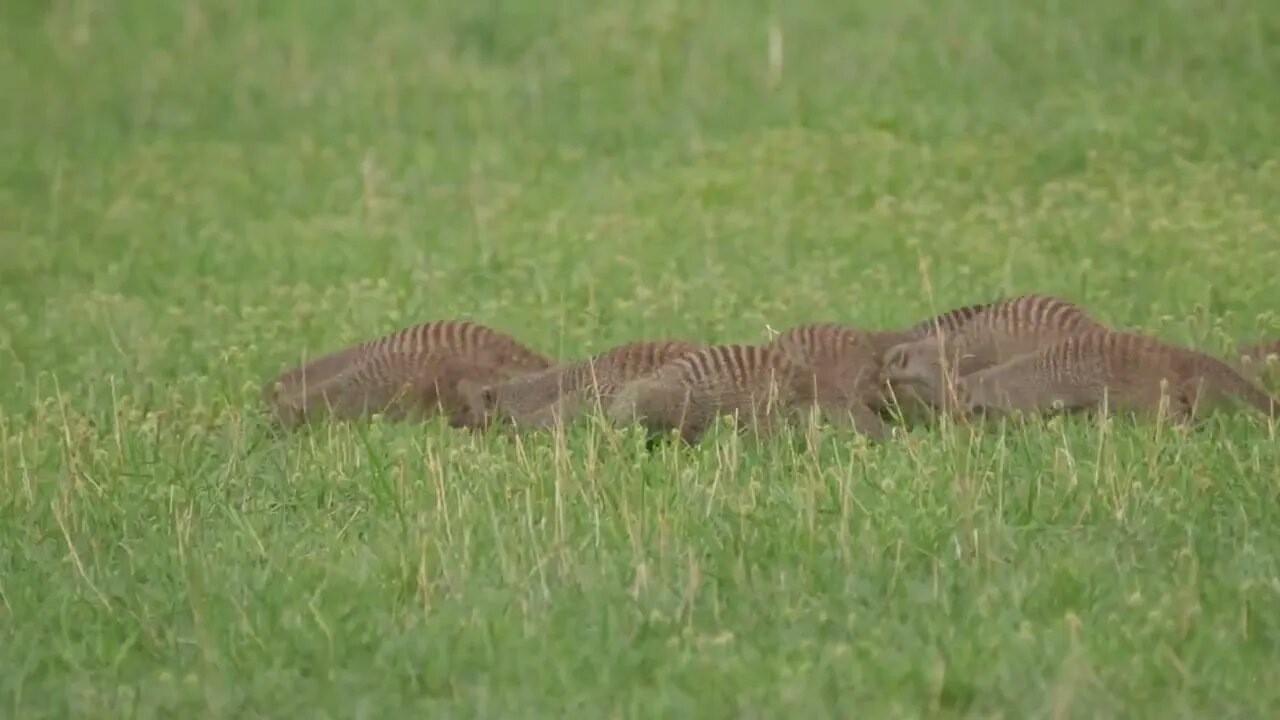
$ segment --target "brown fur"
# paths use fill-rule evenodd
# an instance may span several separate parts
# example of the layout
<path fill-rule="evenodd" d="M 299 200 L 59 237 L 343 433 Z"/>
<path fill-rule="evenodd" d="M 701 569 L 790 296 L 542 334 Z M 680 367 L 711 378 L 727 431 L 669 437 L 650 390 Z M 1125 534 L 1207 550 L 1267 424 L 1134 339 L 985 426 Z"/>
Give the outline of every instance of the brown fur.
<path fill-rule="evenodd" d="M 575 363 L 562 363 L 536 373 L 491 385 L 465 382 L 460 386 L 470 409 L 470 422 L 476 426 L 486 426 L 495 421 L 524 427 L 545 429 L 559 423 L 568 423 L 590 405 L 607 405 L 617 391 L 624 383 L 653 372 L 671 359 L 704 347 L 698 343 L 680 340 L 645 340 L 624 344 Z"/>
<path fill-rule="evenodd" d="M 454 426 L 465 423 L 466 406 L 458 388 L 459 382 L 494 382 L 545 369 L 553 361 L 531 350 L 504 333 L 469 321 L 436 321 L 413 326 L 374 340 L 325 355 L 285 372 L 263 386 L 263 394 L 277 425 L 288 430 L 325 416 L 344 421 L 380 413 L 389 419 L 423 418 L 443 410 Z"/>
<path fill-rule="evenodd" d="M 899 345 L 936 336 L 940 333 L 953 333 L 958 331 L 973 319 L 995 304 L 989 302 L 963 306 L 949 310 L 903 329 L 893 330 L 876 330 L 860 331 L 865 339 L 875 350 L 881 358 L 892 348 Z"/>
<path fill-rule="evenodd" d="M 897 407 L 908 415 L 917 413 L 924 404 L 911 387 L 894 384 L 887 380 L 883 371 L 883 359 L 887 351 L 894 346 L 930 337 L 939 332 L 953 332 L 989 307 L 991 302 L 958 307 L 917 323 L 903 330 L 866 330 L 838 323 L 815 323 L 796 326 L 780 334 L 772 343 L 785 351 L 789 359 L 821 377 L 827 387 L 837 389 L 849 398 L 856 398 L 871 409 L 881 412 Z"/>
<path fill-rule="evenodd" d="M 979 303 L 957 307 L 920 322 L 908 328 L 905 332 L 916 339 L 934 335 L 940 333 L 951 333 L 955 332 L 977 317 L 985 313 L 994 306 L 1008 301 L 998 300 L 989 302 Z"/>
<path fill-rule="evenodd" d="M 871 406 L 878 406 L 885 401 L 880 364 L 880 354 L 874 333 L 838 323 L 816 323 L 797 326 L 785 331 L 772 340 L 770 344 L 781 350 L 792 363 L 822 377 L 828 386 L 841 388 L 844 393 Z"/>
<path fill-rule="evenodd" d="M 1104 330 L 1075 335 L 1042 349 L 968 375 L 957 382 L 957 396 L 969 413 L 994 414 L 1017 412 L 1034 414 L 1054 411 L 1094 410 L 1106 406 L 1119 412 L 1149 414 L 1164 410 L 1172 420 L 1183 424 L 1233 398 L 1275 418 L 1280 404 L 1220 359 L 1192 349 L 1175 346 L 1142 334 Z"/>
<path fill-rule="evenodd" d="M 880 385 L 882 400 L 875 408 L 878 412 L 895 411 L 900 419 L 913 420 L 928 417 L 933 413 L 933 404 L 918 385 L 908 381 L 891 379 L 884 371 L 884 361 L 889 350 L 899 345 L 934 337 L 941 333 L 954 333 L 995 303 L 985 302 L 953 308 L 901 330 L 868 331 L 867 339 L 876 353 L 876 365 L 881 371 Z"/>
<path fill-rule="evenodd" d="M 956 379 L 1083 332 L 1106 329 L 1079 306 L 1057 297 L 1031 293 L 980 306 L 968 306 L 968 317 L 944 327 L 940 323 L 936 333 L 893 346 L 884 355 L 885 380 L 895 389 L 912 387 L 919 397 L 936 409 L 948 408 L 949 393 Z"/>
<path fill-rule="evenodd" d="M 881 420 L 847 387 L 841 385 L 840 375 L 812 371 L 808 365 L 794 361 L 788 354 L 799 350 L 772 342 L 764 345 L 725 344 L 712 346 L 676 358 L 651 375 L 631 382 L 618 393 L 607 414 L 619 424 L 638 420 L 654 435 L 677 431 L 686 442 L 696 443 L 719 415 L 735 416 L 741 429 L 754 426 L 763 437 L 774 433 L 782 423 L 797 419 L 800 413 L 814 407 L 830 420 L 849 425 L 871 437 L 882 438 L 888 434 Z"/>

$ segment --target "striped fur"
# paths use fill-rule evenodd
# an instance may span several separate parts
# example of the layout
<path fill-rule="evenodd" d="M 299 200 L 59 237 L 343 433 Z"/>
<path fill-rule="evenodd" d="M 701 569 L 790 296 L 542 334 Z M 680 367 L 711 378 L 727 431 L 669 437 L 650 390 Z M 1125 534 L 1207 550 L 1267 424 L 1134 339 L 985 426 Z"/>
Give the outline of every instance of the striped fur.
<path fill-rule="evenodd" d="M 781 349 L 792 363 L 815 375 L 829 391 L 839 392 L 842 400 L 847 402 L 858 401 L 872 408 L 883 408 L 889 401 L 889 393 L 883 379 L 881 336 L 886 333 L 866 331 L 852 326 L 836 323 L 813 323 L 794 327 L 780 334 L 771 344 Z"/>
<path fill-rule="evenodd" d="M 1120 412 L 1147 413 L 1166 412 L 1171 419 L 1185 423 L 1234 399 L 1276 419 L 1280 404 L 1219 358 L 1191 349 L 1172 345 L 1143 334 L 1101 330 L 1074 335 L 1049 346 L 977 372 L 957 381 L 957 396 L 969 413 L 994 414 L 1017 412 L 1034 414 L 1060 410 L 1092 410 L 1106 407 Z"/>
<path fill-rule="evenodd" d="M 996 301 L 966 305 L 949 310 L 938 315 L 920 322 L 908 328 L 907 332 L 917 339 L 939 333 L 953 333 L 959 330 L 970 321 L 983 314 L 990 308 L 1004 301 Z"/>
<path fill-rule="evenodd" d="M 1237 347 L 1238 365 L 1241 371 L 1246 377 L 1258 382 L 1270 383 L 1280 380 L 1280 337 Z"/>
<path fill-rule="evenodd" d="M 893 387 L 912 386 L 933 408 L 944 409 L 955 379 L 1081 333 L 1107 329 L 1079 305 L 1053 296 L 1038 294 L 1028 294 L 988 304 L 949 331 L 942 329 L 933 335 L 894 346 L 884 354 L 885 379 Z"/>
<path fill-rule="evenodd" d="M 542 370 L 553 363 L 549 358 L 533 351 L 506 334 L 472 321 L 444 320 L 412 326 L 380 338 L 322 356 L 283 373 L 263 386 L 263 394 L 277 425 L 288 430 L 324 416 L 348 420 L 380 413 L 391 419 L 425 417 L 443 410 L 455 425 L 461 424 L 465 407 L 458 392 L 459 381 L 492 382 Z"/>
<path fill-rule="evenodd" d="M 607 404 L 620 386 L 629 381 L 650 374 L 675 357 L 697 350 L 705 346 L 691 341 L 663 339 L 637 341 L 621 345 L 578 362 L 558 364 L 542 371 L 499 383 L 485 386 L 469 382 L 460 388 L 470 409 L 470 423 L 484 427 L 494 421 L 532 428 L 547 428 L 558 423 L 568 423 L 590 406 Z"/>
<path fill-rule="evenodd" d="M 935 336 L 941 333 L 955 333 L 995 303 L 987 302 L 958 307 L 921 321 L 904 329 L 886 330 L 855 330 L 861 334 L 863 340 L 871 345 L 881 357 L 891 348 L 898 345 Z M 816 324 L 810 327 L 832 326 L 843 327 L 837 324 Z"/>
<path fill-rule="evenodd" d="M 801 412 L 815 407 L 831 420 L 849 424 L 872 437 L 882 437 L 887 434 L 882 422 L 856 396 L 852 396 L 826 373 L 815 372 L 795 355 L 800 349 L 776 342 L 760 345 L 736 344 L 715 345 L 673 359 L 650 376 L 631 382 L 620 391 L 609 409 L 609 416 L 616 423 L 640 422 L 653 435 L 677 431 L 686 442 L 696 443 L 719 415 L 735 416 L 743 429 L 754 426 L 762 436 L 771 435 L 781 424 L 796 419 Z M 811 331 L 801 329 L 792 339 Z M 813 358 L 819 343 L 809 350 Z"/>

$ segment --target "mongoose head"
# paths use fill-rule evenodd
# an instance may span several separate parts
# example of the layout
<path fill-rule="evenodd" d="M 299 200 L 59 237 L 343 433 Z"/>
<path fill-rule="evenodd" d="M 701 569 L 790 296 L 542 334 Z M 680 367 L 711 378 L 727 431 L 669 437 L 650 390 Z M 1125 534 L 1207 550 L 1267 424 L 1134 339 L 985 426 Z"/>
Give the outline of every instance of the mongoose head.
<path fill-rule="evenodd" d="M 963 418 L 987 418 L 994 419 L 1003 416 L 1026 416 L 1029 411 L 1020 409 L 1018 382 L 1001 382 L 1001 378 L 992 371 L 981 371 L 956 379 L 953 386 L 957 410 Z M 1068 408 L 1063 398 L 1055 398 L 1044 408 L 1044 412 L 1060 413 Z"/>
<path fill-rule="evenodd" d="M 955 415 L 965 420 L 995 419 L 1005 414 L 1005 405 L 996 394 L 997 383 L 986 382 L 983 373 L 978 373 L 969 376 L 957 378 L 953 385 L 955 401 L 954 410 Z"/>
<path fill-rule="evenodd" d="M 939 334 L 938 336 L 925 338 L 893 346 L 883 356 L 881 369 L 883 381 L 901 395 L 909 384 L 917 395 L 938 408 L 946 404 L 950 384 L 961 361 L 973 357 L 964 347 L 955 348 L 951 338 Z"/>
<path fill-rule="evenodd" d="M 882 370 L 886 380 L 893 382 L 918 382 L 936 376 L 938 372 L 938 353 L 935 342 L 932 338 L 895 345 L 887 350 L 882 361 Z"/>
<path fill-rule="evenodd" d="M 518 410 L 520 400 L 506 393 L 500 384 L 482 384 L 464 379 L 459 383 L 458 390 L 462 398 L 464 425 L 476 430 L 483 430 L 495 426 L 508 435 L 523 427 L 548 427 L 554 424 L 556 408 L 553 404 L 532 413 Z"/>
<path fill-rule="evenodd" d="M 992 418 L 1007 414 L 1010 399 L 1007 387 L 999 381 L 999 377 L 992 377 L 992 372 L 988 369 L 955 379 L 953 387 L 957 410 L 963 417 L 976 418 Z"/>
<path fill-rule="evenodd" d="M 458 392 L 462 399 L 464 424 L 467 428 L 482 429 L 487 427 L 496 419 L 502 419 L 497 411 L 498 399 L 496 390 L 491 386 L 464 379 L 458 382 Z"/>

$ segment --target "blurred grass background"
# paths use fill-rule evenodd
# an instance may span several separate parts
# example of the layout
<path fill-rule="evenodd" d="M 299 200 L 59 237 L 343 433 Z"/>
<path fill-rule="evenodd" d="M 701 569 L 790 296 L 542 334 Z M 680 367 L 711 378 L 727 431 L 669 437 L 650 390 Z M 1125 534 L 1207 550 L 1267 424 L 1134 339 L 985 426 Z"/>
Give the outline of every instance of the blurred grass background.
<path fill-rule="evenodd" d="M 1097 429 L 1077 424 L 971 441 L 922 433 L 902 447 L 869 450 L 835 438 L 814 458 L 712 444 L 689 455 L 644 459 L 594 427 L 516 447 L 430 428 L 333 429 L 284 445 L 264 445 L 254 421 L 259 383 L 299 358 L 432 318 L 472 317 L 567 359 L 648 334 L 750 342 L 793 323 L 831 319 L 877 328 L 907 324 L 947 307 L 1029 290 L 1066 295 L 1110 322 L 1221 353 L 1236 341 L 1280 333 L 1280 91 L 1280 13 L 1263 0 L 1053 1 L 535 2 L 12 0 L 0 7 L 0 398 L 3 459 L 0 703 L 18 717 L 108 715 L 373 716 L 430 709 L 451 714 L 770 716 L 788 712 L 1011 716 L 1269 715 L 1275 708 L 1275 434 L 1255 420 L 1228 418 L 1209 435 L 1175 440 L 1138 426 L 1109 446 Z M 1029 593 L 1052 607 L 1039 614 L 1021 603 Z M 680 594 L 702 582 L 714 596 Z"/>

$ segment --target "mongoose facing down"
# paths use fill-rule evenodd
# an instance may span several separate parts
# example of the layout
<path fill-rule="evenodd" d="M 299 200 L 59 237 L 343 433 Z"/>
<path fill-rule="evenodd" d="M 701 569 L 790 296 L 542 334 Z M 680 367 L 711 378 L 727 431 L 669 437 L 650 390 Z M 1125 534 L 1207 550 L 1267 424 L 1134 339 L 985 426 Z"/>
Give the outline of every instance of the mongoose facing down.
<path fill-rule="evenodd" d="M 947 400 L 955 379 L 1083 332 L 1106 329 L 1081 307 L 1064 299 L 1042 294 L 1028 294 L 990 303 L 961 322 L 922 338 L 899 344 L 886 351 L 883 362 L 886 380 L 894 389 L 909 385 L 931 406 L 940 411 L 949 407 Z"/>
<path fill-rule="evenodd" d="M 762 437 L 771 435 L 784 423 L 798 419 L 803 412 L 816 407 L 828 420 L 853 426 L 857 430 L 877 439 L 888 435 L 881 419 L 857 398 L 828 383 L 828 379 L 789 359 L 785 350 L 774 343 L 760 345 L 731 344 L 715 345 L 675 358 L 650 375 L 631 382 L 620 390 L 607 411 L 612 421 L 621 424 L 638 421 L 653 435 L 663 435 L 676 430 L 685 442 L 696 444 L 719 415 L 735 415 L 740 431 L 754 426 Z"/>
<path fill-rule="evenodd" d="M 475 427 L 485 426 L 494 421 L 536 429 L 546 429 L 558 423 L 568 423 L 591 405 L 606 406 L 616 392 L 624 383 L 651 373 L 673 358 L 703 348 L 702 344 L 683 340 L 660 339 L 629 342 L 578 362 L 559 364 L 538 372 L 495 384 L 463 383 L 459 386 L 469 406 L 469 424 Z"/>
<path fill-rule="evenodd" d="M 919 388 L 907 381 L 896 381 L 887 377 L 883 371 L 885 356 L 890 349 L 898 345 L 933 337 L 940 333 L 953 333 L 992 305 L 994 301 L 956 307 L 902 329 L 866 331 L 865 336 L 875 355 L 875 365 L 880 376 L 877 381 L 881 396 L 878 402 L 867 398 L 877 412 L 896 411 L 901 419 L 929 416 L 933 404 L 927 401 Z"/>
<path fill-rule="evenodd" d="M 992 304 L 982 303 L 954 308 L 901 330 L 867 330 L 839 323 L 813 323 L 796 326 L 780 334 L 771 342 L 784 350 L 791 361 L 806 367 L 817 376 L 821 376 L 832 389 L 838 388 L 850 397 L 856 397 L 873 410 L 883 412 L 893 406 L 919 402 L 907 386 L 896 387 L 886 379 L 883 370 L 884 355 L 891 347 L 932 336 L 939 332 L 954 332 Z"/>
<path fill-rule="evenodd" d="M 454 426 L 463 423 L 466 408 L 458 389 L 459 381 L 495 382 L 546 369 L 553 360 L 526 347 L 507 334 L 470 321 L 444 320 L 416 325 L 379 338 L 317 358 L 283 373 L 263 386 L 264 397 L 278 425 L 288 430 L 321 417 L 348 420 L 382 413 L 389 419 L 400 420 L 445 412 Z"/>
<path fill-rule="evenodd" d="M 891 400 L 882 369 L 882 358 L 887 336 L 899 337 L 907 333 L 895 331 L 869 331 L 838 323 L 812 323 L 789 328 L 773 339 L 769 344 L 781 350 L 790 362 L 810 373 L 815 384 L 820 384 L 832 392 L 839 392 L 846 401 L 856 400 L 873 409 L 883 409 Z"/>
<path fill-rule="evenodd" d="M 1071 336 L 1042 349 L 978 371 L 957 381 L 957 398 L 968 413 L 990 415 L 1018 412 L 1029 414 L 1109 408 L 1123 413 L 1144 414 L 1165 412 L 1170 419 L 1182 425 L 1230 400 L 1240 401 L 1275 419 L 1280 404 L 1220 359 L 1192 349 L 1175 346 L 1138 333 L 1103 330 Z"/>

